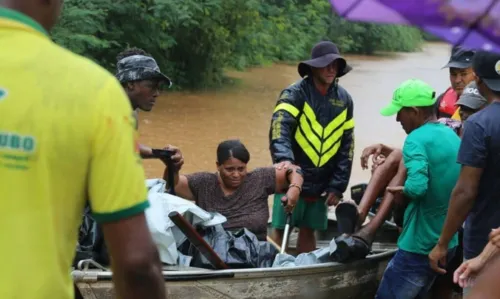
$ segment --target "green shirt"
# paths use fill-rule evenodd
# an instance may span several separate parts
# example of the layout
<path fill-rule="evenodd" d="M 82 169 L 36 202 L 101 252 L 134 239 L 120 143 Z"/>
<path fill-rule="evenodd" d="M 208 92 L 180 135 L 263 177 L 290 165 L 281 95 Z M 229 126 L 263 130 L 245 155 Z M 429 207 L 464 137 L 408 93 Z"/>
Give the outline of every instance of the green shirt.
<path fill-rule="evenodd" d="M 403 229 L 398 241 L 398 248 L 414 253 L 427 255 L 437 243 L 439 237 L 444 224 L 452 191 L 459 177 L 460 165 L 456 162 L 460 143 L 460 139 L 454 131 L 442 124 L 432 122 L 424 125 L 413 131 L 407 136 L 403 149 L 403 155 L 404 163 L 407 169 L 407 178 L 405 182 L 403 193 L 410 202 L 404 214 Z M 456 233 L 448 248 L 456 247 L 458 243 L 458 237 Z"/>

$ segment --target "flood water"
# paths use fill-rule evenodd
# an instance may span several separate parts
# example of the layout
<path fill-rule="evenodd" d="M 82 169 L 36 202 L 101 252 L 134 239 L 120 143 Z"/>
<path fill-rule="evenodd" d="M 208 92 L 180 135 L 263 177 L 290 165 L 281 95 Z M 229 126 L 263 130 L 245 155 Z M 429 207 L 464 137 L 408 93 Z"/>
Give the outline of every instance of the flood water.
<path fill-rule="evenodd" d="M 280 91 L 299 78 L 296 65 L 278 65 L 256 68 L 243 72 L 228 72 L 230 76 L 242 80 L 237 86 L 216 91 L 194 93 L 166 92 L 157 102 L 152 112 L 139 112 L 140 141 L 152 147 L 162 147 L 168 144 L 180 146 L 185 158 L 183 173 L 199 171 L 215 171 L 215 153 L 218 142 L 230 138 L 239 138 L 248 148 L 251 154 L 249 168 L 272 165 L 268 147 L 268 135 L 271 116 Z M 368 181 L 371 172 L 361 170 L 359 159 L 361 152 L 364 147 L 374 143 L 384 143 L 400 147 L 404 140 L 405 134 L 395 117 L 382 117 L 379 113 L 379 109 L 390 101 L 394 89 L 404 80 L 412 78 L 422 79 L 433 86 L 438 94 L 445 90 L 449 85 L 448 70 L 440 68 L 447 63 L 450 52 L 450 45 L 433 43 L 426 44 L 421 52 L 390 55 L 386 57 L 347 56 L 348 63 L 355 69 L 340 80 L 340 84 L 349 91 L 354 100 L 355 120 L 355 157 L 350 185 Z M 162 162 L 147 160 L 144 163 L 148 179 L 161 177 L 163 170 Z M 349 197 L 350 193 L 348 188 L 344 196 Z"/>

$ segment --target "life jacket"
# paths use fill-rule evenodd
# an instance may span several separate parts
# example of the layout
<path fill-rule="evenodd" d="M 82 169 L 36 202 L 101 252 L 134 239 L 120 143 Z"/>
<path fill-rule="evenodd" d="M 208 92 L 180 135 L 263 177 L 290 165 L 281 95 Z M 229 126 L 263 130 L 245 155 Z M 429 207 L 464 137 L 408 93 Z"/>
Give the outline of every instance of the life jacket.
<path fill-rule="evenodd" d="M 458 96 L 456 92 L 450 87 L 445 92 L 439 104 L 439 112 L 449 117 L 453 116 L 457 110 L 456 103 L 458 100 Z"/>

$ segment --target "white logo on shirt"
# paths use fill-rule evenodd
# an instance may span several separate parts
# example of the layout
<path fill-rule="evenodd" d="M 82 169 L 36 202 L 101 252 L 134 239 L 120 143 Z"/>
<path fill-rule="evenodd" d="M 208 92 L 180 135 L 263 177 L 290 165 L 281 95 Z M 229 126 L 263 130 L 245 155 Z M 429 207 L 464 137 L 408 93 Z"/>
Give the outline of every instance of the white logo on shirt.
<path fill-rule="evenodd" d="M 500 75 L 500 59 L 495 65 L 495 71 L 498 72 L 496 73 Z"/>

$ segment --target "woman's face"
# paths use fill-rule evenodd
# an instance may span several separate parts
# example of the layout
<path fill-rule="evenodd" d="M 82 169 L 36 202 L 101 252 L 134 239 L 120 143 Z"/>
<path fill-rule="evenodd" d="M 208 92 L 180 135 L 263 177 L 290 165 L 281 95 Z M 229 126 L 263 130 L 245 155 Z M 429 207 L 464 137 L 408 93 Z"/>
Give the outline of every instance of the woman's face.
<path fill-rule="evenodd" d="M 218 170 L 222 181 L 226 187 L 231 188 L 236 188 L 240 186 L 246 176 L 247 172 L 247 165 L 241 161 L 235 158 L 231 157 L 222 164 L 217 164 Z"/>

